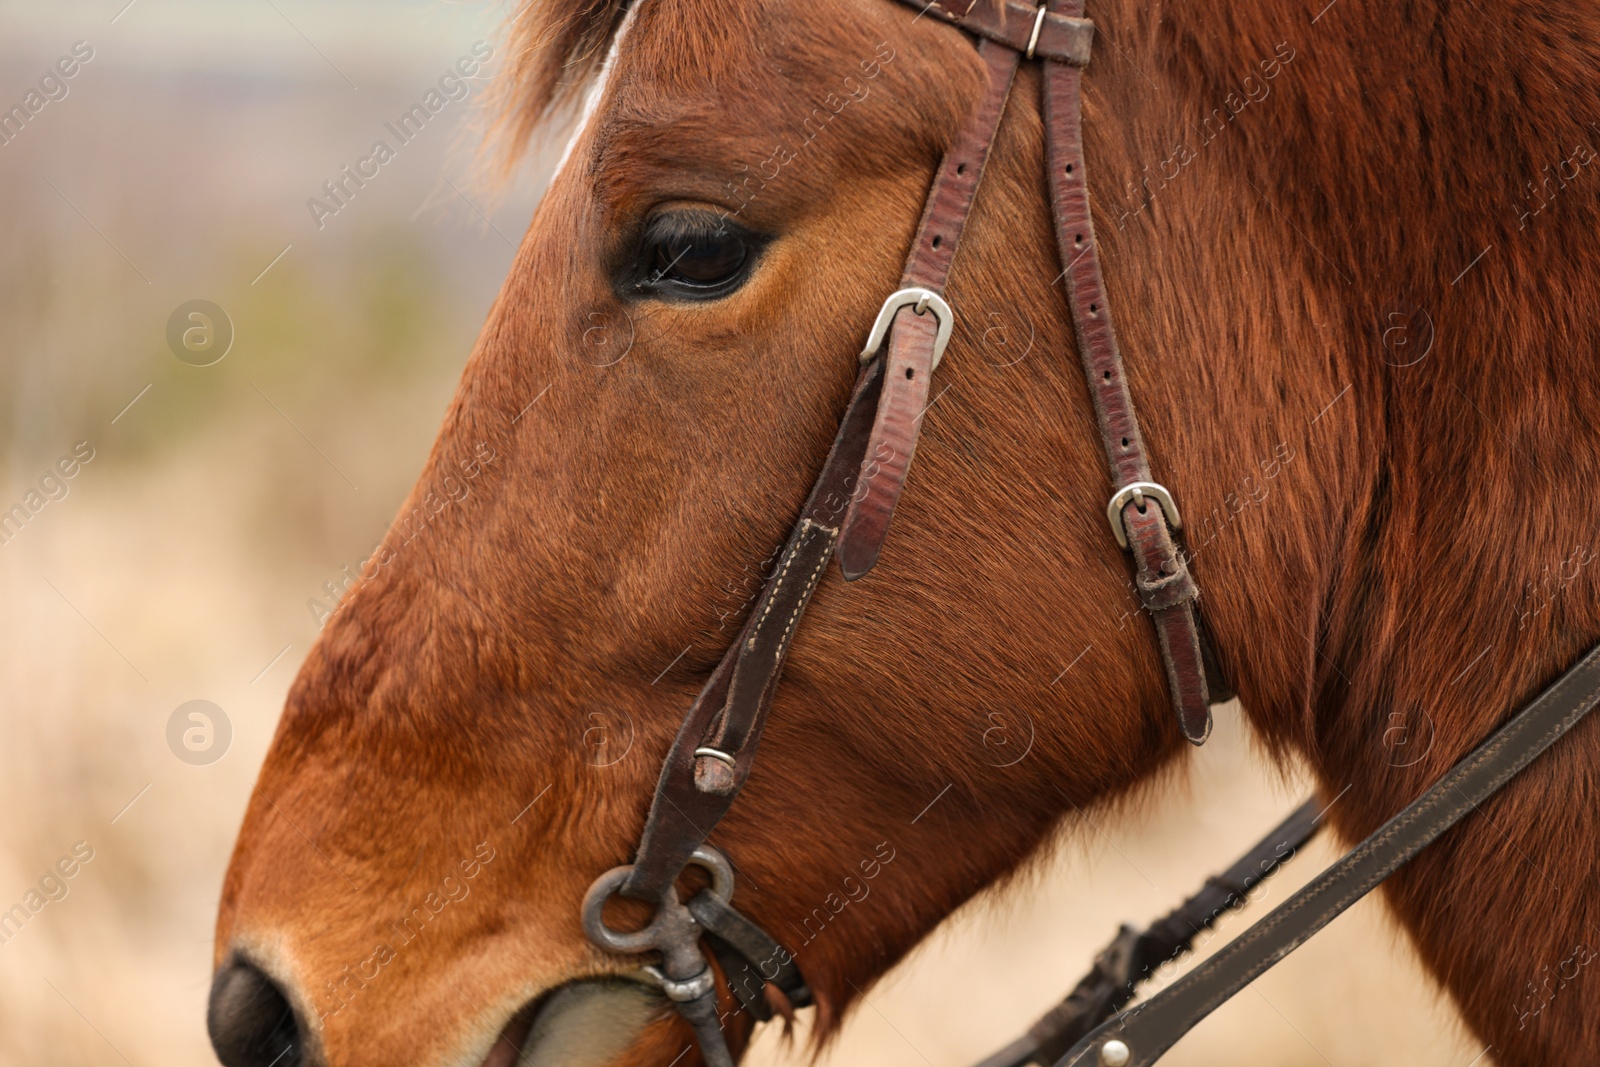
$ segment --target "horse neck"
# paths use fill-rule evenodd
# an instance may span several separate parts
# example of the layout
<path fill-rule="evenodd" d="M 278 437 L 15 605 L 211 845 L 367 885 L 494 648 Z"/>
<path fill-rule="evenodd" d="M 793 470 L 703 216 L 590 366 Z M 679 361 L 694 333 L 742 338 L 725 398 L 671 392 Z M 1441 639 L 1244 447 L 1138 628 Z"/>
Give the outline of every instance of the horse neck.
<path fill-rule="evenodd" d="M 1344 0 L 1309 24 L 1303 8 L 1164 11 L 1158 24 L 1133 1 L 1096 12 L 1108 31 L 1091 87 L 1090 153 L 1122 334 L 1130 361 L 1160 354 L 1134 383 L 1156 459 L 1182 494 L 1206 615 L 1250 719 L 1273 751 L 1305 759 L 1333 805 L 1329 817 L 1346 838 L 1362 837 L 1400 809 L 1600 636 L 1599 544 L 1578 493 L 1600 473 L 1600 399 L 1593 383 L 1597 262 L 1587 235 L 1600 224 L 1596 11 L 1565 3 L 1523 5 L 1515 20 L 1520 47 L 1502 39 L 1513 23 L 1470 8 L 1404 8 Z M 1595 808 L 1569 801 L 1588 792 L 1598 735 L 1589 723 L 1392 881 L 1386 892 L 1424 957 L 1504 1063 L 1594 1060 L 1600 1037 L 1580 1009 L 1600 985 L 1569 976 L 1600 939 L 1600 914 L 1579 888 L 1597 873 Z M 1268 79 L 1260 61 L 1277 54 L 1277 74 Z M 1135 177 L 1119 190 L 1106 171 Z"/>

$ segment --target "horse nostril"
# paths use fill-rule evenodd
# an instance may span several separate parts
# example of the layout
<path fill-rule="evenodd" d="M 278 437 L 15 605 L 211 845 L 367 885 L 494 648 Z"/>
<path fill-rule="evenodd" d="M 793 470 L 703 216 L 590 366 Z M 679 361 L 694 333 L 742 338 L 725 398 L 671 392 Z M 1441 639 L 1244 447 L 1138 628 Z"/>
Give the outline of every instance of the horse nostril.
<path fill-rule="evenodd" d="M 299 1029 L 293 1009 L 279 987 L 258 968 L 247 961 L 236 959 L 225 965 L 215 976 L 208 1006 L 207 1027 L 214 1050 L 224 1067 L 300 1067 L 303 1061 Z"/>

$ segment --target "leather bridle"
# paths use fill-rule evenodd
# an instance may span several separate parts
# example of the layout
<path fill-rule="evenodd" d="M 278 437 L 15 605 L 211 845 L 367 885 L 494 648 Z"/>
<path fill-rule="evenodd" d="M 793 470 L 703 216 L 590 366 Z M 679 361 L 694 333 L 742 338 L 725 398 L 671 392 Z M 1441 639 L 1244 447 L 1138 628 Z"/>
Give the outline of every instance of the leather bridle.
<path fill-rule="evenodd" d="M 1173 495 L 1154 479 L 1119 352 L 1091 219 L 1081 126 L 1081 78 L 1095 33 L 1080 0 L 1050 0 L 1039 6 L 991 0 L 898 0 L 970 34 L 986 73 L 985 90 L 936 172 L 898 290 L 888 296 L 870 330 L 855 387 L 820 475 L 751 614 L 690 709 L 666 758 L 635 860 L 596 879 L 583 902 L 584 929 L 599 947 L 618 954 L 660 953 L 661 962 L 646 971 L 693 1027 L 708 1067 L 733 1067 L 719 1016 L 716 975 L 699 946 L 705 939 L 733 996 L 760 1021 L 773 1015 L 771 989 L 791 1008 L 810 1004 L 811 995 L 791 953 L 732 907 L 733 867 L 706 842 L 748 779 L 786 655 L 813 592 L 835 554 L 849 582 L 875 566 L 914 455 L 932 380 L 955 321 L 943 291 L 1020 63 L 1039 61 L 1050 203 L 1071 318 L 1113 486 L 1106 511 L 1114 539 L 1133 556 L 1135 588 L 1153 624 L 1178 725 L 1190 743 L 1203 744 L 1211 729 L 1210 705 L 1233 696 L 1215 666 L 1197 604 L 1200 592 L 1176 539 L 1183 526 Z M 1406 809 L 1322 875 L 1188 976 L 1131 1011 L 1118 1012 L 1152 968 L 1185 952 L 1191 939 L 1313 833 L 1320 822 L 1310 803 L 1184 907 L 1143 933 L 1126 928 L 1071 997 L 986 1065 L 1010 1067 L 1028 1062 L 1135 1067 L 1151 1063 L 1207 1014 L 1393 872 L 1562 735 L 1600 700 L 1600 654 L 1593 651 Z M 602 909 L 615 892 L 657 905 L 650 925 L 622 934 L 605 925 Z M 711 874 L 711 885 L 684 903 L 676 880 L 692 864 Z"/>

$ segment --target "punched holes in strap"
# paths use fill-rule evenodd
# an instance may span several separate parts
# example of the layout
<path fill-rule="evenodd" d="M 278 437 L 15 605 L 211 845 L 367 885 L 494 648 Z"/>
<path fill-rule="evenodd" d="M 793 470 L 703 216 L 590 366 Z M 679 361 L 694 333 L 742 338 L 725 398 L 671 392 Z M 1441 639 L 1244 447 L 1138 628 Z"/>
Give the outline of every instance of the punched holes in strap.
<path fill-rule="evenodd" d="M 1113 485 L 1125 492 L 1136 488 L 1153 495 L 1155 489 L 1113 323 L 1097 249 L 1084 162 L 1081 121 L 1081 70 L 1060 63 L 1046 62 L 1042 79 L 1048 181 L 1058 248 L 1077 343 Z M 1155 628 L 1172 704 L 1185 738 L 1198 746 L 1209 736 L 1211 722 L 1206 663 L 1195 602 L 1199 591 L 1175 542 L 1176 506 L 1167 515 L 1168 493 L 1161 510 L 1141 508 L 1131 498 L 1108 514 L 1119 542 L 1134 554 L 1138 595 Z M 1048 10 L 1066 16 L 1081 13 L 1081 0 L 1047 0 Z"/>
<path fill-rule="evenodd" d="M 928 296 L 893 307 L 888 332 L 883 386 L 870 437 L 844 521 L 839 548 L 841 570 L 846 580 L 857 580 L 875 567 L 912 463 L 929 400 L 930 378 L 951 332 L 953 314 L 941 298 L 1013 84 L 1020 58 L 1019 51 L 986 39 L 977 46 L 987 74 L 986 89 L 937 169 L 899 287 L 891 301 L 907 299 L 912 292 Z M 875 325 L 865 356 L 878 351 L 882 338 Z M 887 301 L 879 319 L 892 309 Z"/>

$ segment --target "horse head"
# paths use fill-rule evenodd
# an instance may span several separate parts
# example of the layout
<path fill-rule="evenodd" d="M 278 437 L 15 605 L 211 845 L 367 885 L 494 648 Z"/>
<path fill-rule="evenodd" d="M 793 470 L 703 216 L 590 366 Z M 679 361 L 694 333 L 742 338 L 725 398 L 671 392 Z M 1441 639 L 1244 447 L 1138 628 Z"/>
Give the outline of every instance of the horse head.
<path fill-rule="evenodd" d="M 506 91 L 513 141 L 581 95 L 575 132 L 467 365 L 433 453 L 393 527 L 301 667 L 248 809 L 222 895 L 210 1029 L 227 1066 L 512 1063 L 523 1046 L 533 1062 L 671 1064 L 692 1044 L 660 993 L 629 978 L 640 962 L 599 951 L 584 935 L 579 909 L 596 875 L 631 859 L 678 726 L 751 612 L 827 453 L 853 385 L 864 333 L 896 281 L 936 169 L 986 88 L 984 63 L 963 32 L 892 0 L 537 0 L 514 22 Z M 1045 185 L 1037 70 L 1019 73 L 948 284 L 955 326 L 923 414 L 922 443 L 877 567 L 859 582 L 826 568 L 792 645 L 750 782 L 712 839 L 734 866 L 740 910 L 792 950 L 815 999 L 819 1036 L 834 1032 L 847 1006 L 959 905 L 1017 871 L 1075 812 L 1134 801 L 1187 752 L 1127 561 L 1105 524 L 1106 475 L 1065 300 Z M 1220 663 L 1274 750 L 1327 751 L 1326 782 L 1357 757 L 1321 742 L 1336 705 L 1315 703 L 1376 579 L 1337 566 L 1383 515 L 1382 380 L 1355 346 L 1375 320 L 1344 274 L 1359 253 L 1310 225 L 1380 187 L 1339 136 L 1306 117 L 1354 87 L 1349 35 L 1315 37 L 1290 4 L 1152 16 L 1135 0 L 1111 0 L 1094 13 L 1101 37 L 1084 96 L 1084 129 L 1100 239 L 1133 384 L 1164 481 L 1183 501 Z M 1357 806 L 1356 827 L 1462 751 L 1470 729 Z M 1353 171 L 1294 179 L 1308 157 L 1344 151 Z M 610 912 L 616 926 L 649 918 L 645 906 L 622 899 Z M 749 1037 L 750 1014 L 728 1014 L 735 1047 Z M 1295 138 L 1299 155 L 1272 156 L 1278 138 Z"/>

